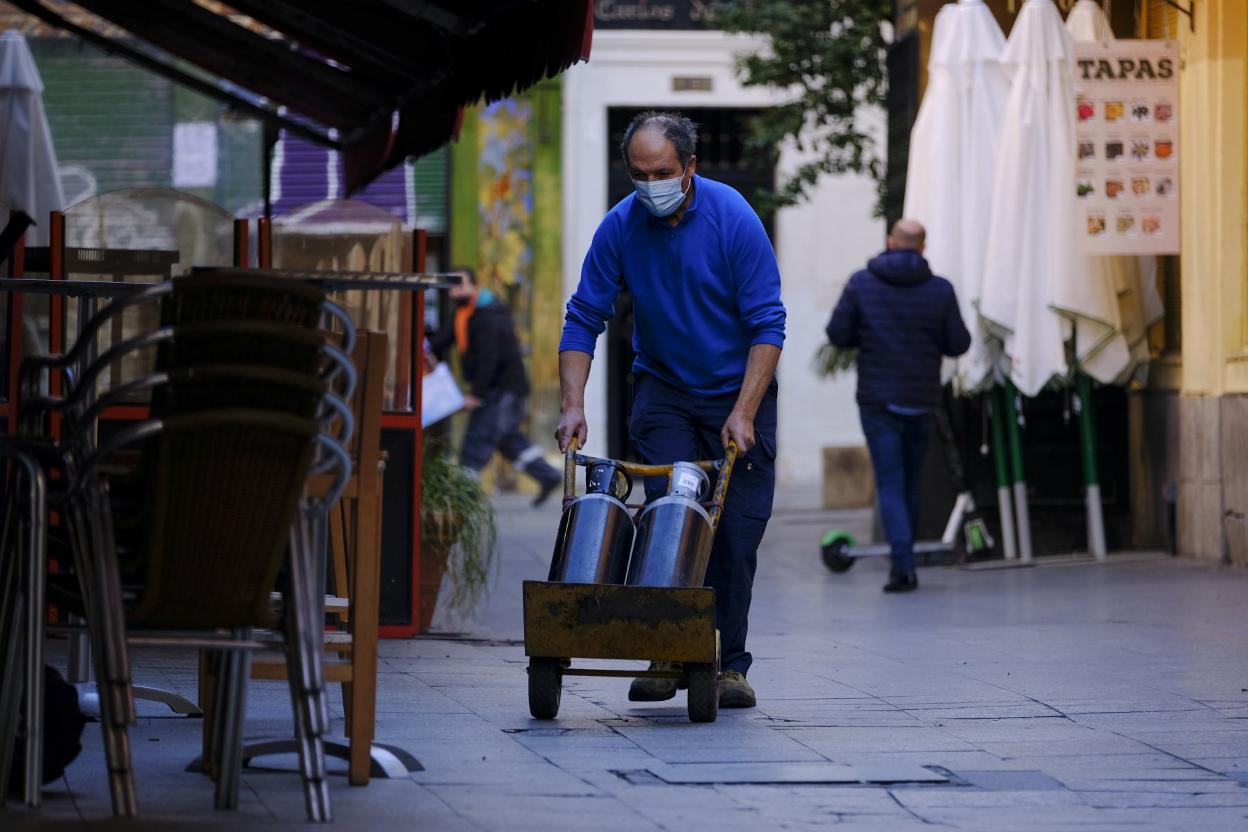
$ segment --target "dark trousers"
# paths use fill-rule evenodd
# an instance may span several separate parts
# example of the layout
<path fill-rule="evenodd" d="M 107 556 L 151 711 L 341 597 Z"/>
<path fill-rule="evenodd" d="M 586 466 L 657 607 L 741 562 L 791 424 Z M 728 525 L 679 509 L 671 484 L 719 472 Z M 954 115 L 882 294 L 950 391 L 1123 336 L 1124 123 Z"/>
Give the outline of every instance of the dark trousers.
<path fill-rule="evenodd" d="M 482 470 L 496 451 L 500 452 L 517 467 L 544 484 L 562 480 L 561 474 L 545 460 L 540 450 L 530 441 L 521 428 L 525 416 L 527 398 L 509 392 L 496 392 L 488 395 L 479 407 L 471 413 L 460 456 L 461 464 L 475 471 Z"/>
<path fill-rule="evenodd" d="M 721 669 L 747 673 L 753 658 L 746 648 L 748 620 L 758 549 L 771 514 L 774 494 L 777 414 L 776 407 L 777 388 L 774 380 L 755 418 L 756 446 L 736 463 L 709 561 L 705 584 L 716 589 L 716 621 L 721 637 Z M 737 393 L 715 397 L 701 397 L 666 384 L 650 375 L 637 378 L 629 427 L 631 439 L 646 463 L 657 464 L 720 458 L 724 454 L 719 434 L 737 399 Z M 666 477 L 648 478 L 645 484 L 647 501 L 662 497 L 667 488 Z"/>
<path fill-rule="evenodd" d="M 883 525 L 890 544 L 893 569 L 908 571 L 914 570 L 914 542 L 919 516 L 922 467 L 932 427 L 930 415 L 902 415 L 884 407 L 863 405 L 860 409 L 861 422 L 872 460 L 876 481 L 877 497 Z"/>

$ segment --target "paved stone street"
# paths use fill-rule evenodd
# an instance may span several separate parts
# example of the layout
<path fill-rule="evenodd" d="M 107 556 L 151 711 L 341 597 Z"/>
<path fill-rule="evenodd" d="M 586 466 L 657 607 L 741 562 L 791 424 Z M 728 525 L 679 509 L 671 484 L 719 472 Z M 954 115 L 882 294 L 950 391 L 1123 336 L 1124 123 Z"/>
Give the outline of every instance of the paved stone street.
<path fill-rule="evenodd" d="M 1126 556 L 1100 566 L 1066 559 L 1030 569 L 968 570 L 932 567 L 921 572 L 922 591 L 910 596 L 883 596 L 884 561 L 859 562 L 847 575 L 831 575 L 817 559 L 815 541 L 834 520 L 861 534 L 868 517 L 778 513 L 761 553 L 751 630 L 757 710 L 723 712 L 711 726 L 687 723 L 682 699 L 643 708 L 627 702 L 625 679 L 578 678 L 567 681 L 559 721 L 541 724 L 528 719 L 518 583 L 545 575 L 557 511 L 532 512 L 510 498 L 503 501 L 504 557 L 497 587 L 476 622 L 443 622 L 461 636 L 384 643 L 377 739 L 410 751 L 425 768 L 405 780 L 380 780 L 358 789 L 335 777 L 333 792 L 338 826 L 349 829 L 506 830 L 744 830 L 836 828 L 867 830 L 946 829 L 987 830 L 1244 830 L 1248 822 L 1248 572 L 1159 557 Z M 144 717 L 132 733 L 144 821 L 124 828 L 251 828 L 302 825 L 303 811 L 296 778 L 287 772 L 245 771 L 243 805 L 236 816 L 213 812 L 211 783 L 182 769 L 198 750 L 198 724 L 142 704 Z M 109 817 L 98 732 L 92 726 L 65 783 L 51 788 L 41 817 L 10 811 L 2 827 L 74 828 Z M 671 785 L 700 763 L 821 763 L 849 767 L 871 780 L 946 778 L 944 783 L 730 784 L 722 780 L 765 780 L 810 769 L 766 765 L 708 773 L 717 783 Z M 249 704 L 248 735 L 288 734 L 288 700 L 281 684 L 255 683 Z M 194 694 L 193 659 L 185 655 L 140 653 L 139 679 Z"/>

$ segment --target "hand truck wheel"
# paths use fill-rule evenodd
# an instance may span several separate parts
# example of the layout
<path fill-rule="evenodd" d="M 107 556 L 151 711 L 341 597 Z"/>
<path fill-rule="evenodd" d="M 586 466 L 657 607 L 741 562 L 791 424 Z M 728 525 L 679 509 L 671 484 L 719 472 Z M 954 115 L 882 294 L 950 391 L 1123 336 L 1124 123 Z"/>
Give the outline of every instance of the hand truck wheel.
<path fill-rule="evenodd" d="M 685 663 L 684 668 L 688 687 L 687 698 L 687 708 L 690 721 L 696 723 L 709 723 L 717 720 L 719 696 L 719 665 L 718 660 L 714 663 Z"/>
<path fill-rule="evenodd" d="M 562 664 L 560 659 L 532 657 L 528 667 L 528 691 L 530 712 L 534 719 L 546 720 L 556 718 L 560 705 L 562 681 Z"/>

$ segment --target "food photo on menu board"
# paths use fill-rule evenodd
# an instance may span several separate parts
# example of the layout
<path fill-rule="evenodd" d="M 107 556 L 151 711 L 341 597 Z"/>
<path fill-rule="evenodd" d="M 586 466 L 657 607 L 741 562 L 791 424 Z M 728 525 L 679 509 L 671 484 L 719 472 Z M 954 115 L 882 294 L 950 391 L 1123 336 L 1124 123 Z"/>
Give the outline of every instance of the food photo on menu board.
<path fill-rule="evenodd" d="M 1122 40 L 1077 45 L 1074 76 L 1075 98 L 1075 191 L 1082 252 L 1089 254 L 1177 254 L 1179 244 L 1178 95 L 1178 50 L 1174 41 Z"/>

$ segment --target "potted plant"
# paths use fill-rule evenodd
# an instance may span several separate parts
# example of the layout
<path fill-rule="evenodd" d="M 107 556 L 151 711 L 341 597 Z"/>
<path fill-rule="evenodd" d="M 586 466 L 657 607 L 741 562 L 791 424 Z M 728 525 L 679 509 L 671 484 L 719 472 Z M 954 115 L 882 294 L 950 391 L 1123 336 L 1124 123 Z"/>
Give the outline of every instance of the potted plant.
<path fill-rule="evenodd" d="M 470 613 L 483 596 L 496 563 L 497 537 L 494 513 L 489 499 L 473 476 L 451 458 L 444 446 L 432 443 L 423 460 L 422 481 L 420 591 L 420 632 L 427 632 L 431 625 L 444 575 L 449 579 L 448 607 L 456 614 Z"/>
<path fill-rule="evenodd" d="M 856 364 L 858 353 L 856 348 L 847 349 L 838 347 L 828 343 L 823 343 L 815 355 L 815 371 L 822 377 L 833 377 L 854 368 Z"/>

